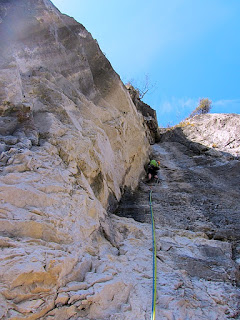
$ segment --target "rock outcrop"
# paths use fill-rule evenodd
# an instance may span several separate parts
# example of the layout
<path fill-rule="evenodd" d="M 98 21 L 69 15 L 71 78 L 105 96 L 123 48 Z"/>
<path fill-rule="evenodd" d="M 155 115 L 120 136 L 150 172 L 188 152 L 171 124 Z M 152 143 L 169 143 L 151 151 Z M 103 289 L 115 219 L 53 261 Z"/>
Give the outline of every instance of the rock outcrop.
<path fill-rule="evenodd" d="M 181 143 L 189 148 L 197 154 L 203 154 L 218 157 L 225 158 L 225 160 L 229 159 L 240 158 L 240 114 L 208 114 L 206 115 L 202 114 L 188 119 L 171 129 L 162 129 L 161 141 L 168 141 Z"/>
<path fill-rule="evenodd" d="M 157 118 L 156 111 L 153 109 L 147 104 L 143 102 L 140 98 L 139 94 L 139 90 L 134 88 L 131 84 L 126 84 L 126 87 L 129 92 L 130 95 L 132 100 L 138 111 L 140 111 L 144 118 L 144 122 L 146 129 L 148 139 L 150 143 L 151 145 L 160 141 L 160 132 L 159 130 Z"/>
<path fill-rule="evenodd" d="M 127 301 L 131 285 L 122 281 L 111 269 L 103 271 L 98 257 L 105 256 L 105 251 L 116 253 L 116 235 L 107 212 L 118 202 L 125 187 L 136 188 L 148 155 L 149 145 L 143 124 L 143 117 L 136 109 L 126 89 L 95 41 L 83 26 L 70 17 L 63 15 L 47 0 L 8 0 L 0 3 L 0 133 L 0 242 L 1 250 L 0 273 L 0 319 L 37 319 L 41 317 L 67 319 L 87 311 L 91 319 L 106 318 L 114 309 Z M 45 315 L 52 309 L 52 314 Z"/>
<path fill-rule="evenodd" d="M 161 143 L 155 144 L 152 148 L 153 157 L 160 160 L 159 182 L 148 184 L 141 182 L 136 192 L 129 192 L 124 195 L 116 212 L 120 217 L 133 218 L 144 225 L 151 223 L 151 216 L 149 206 L 149 192 L 152 191 L 153 209 L 155 216 L 158 266 L 157 271 L 158 287 L 157 319 L 240 319 L 240 275 L 239 271 L 240 263 L 240 191 L 239 184 L 240 180 L 239 137 L 240 115 L 207 114 L 195 117 L 191 120 L 163 134 Z M 124 245 L 128 247 L 129 241 L 125 240 Z M 141 255 L 145 244 L 143 240 L 141 251 Z M 149 226 L 147 235 L 151 238 Z M 142 240 L 139 230 L 136 234 Z M 134 260 L 134 253 L 130 255 Z M 139 225 L 132 222 L 135 227 Z M 143 231 L 145 237 L 147 232 Z"/>
<path fill-rule="evenodd" d="M 99 48 L 97 43 L 80 23 L 62 14 L 47 0 L 5 0 L 0 3 L 0 201 L 0 318 L 4 320 L 36 319 L 79 320 L 148 320 L 151 314 L 152 272 L 152 245 L 148 198 L 149 186 L 141 182 L 137 191 L 133 191 L 137 185 L 149 152 L 143 116 L 137 111 L 128 92 Z M 156 319 L 198 320 L 237 319 L 239 315 L 239 273 L 240 255 L 239 232 L 239 183 L 238 134 L 231 136 L 229 142 L 222 139 L 211 141 L 204 131 L 197 133 L 201 126 L 199 122 L 195 125 L 189 124 L 176 134 L 167 132 L 161 143 L 153 146 L 153 153 L 161 159 L 161 183 L 152 187 L 156 226 L 158 272 L 157 289 L 158 295 Z M 125 194 L 116 213 L 134 218 L 118 217 L 112 213 L 125 188 L 131 191 Z M 193 121 L 212 121 L 212 129 L 216 130 L 217 121 L 208 117 L 193 118 Z M 229 117 L 232 128 L 239 125 L 237 118 Z M 224 134 L 230 128 L 226 124 L 220 131 Z"/>

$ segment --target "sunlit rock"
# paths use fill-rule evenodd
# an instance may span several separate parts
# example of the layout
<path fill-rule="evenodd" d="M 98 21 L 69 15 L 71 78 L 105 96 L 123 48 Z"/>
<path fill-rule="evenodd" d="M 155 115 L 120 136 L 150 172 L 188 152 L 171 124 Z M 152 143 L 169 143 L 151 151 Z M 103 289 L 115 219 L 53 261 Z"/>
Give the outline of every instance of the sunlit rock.
<path fill-rule="evenodd" d="M 152 153 L 161 160 L 160 184 L 147 185 L 138 181 L 144 173 L 144 165 L 148 159 L 149 147 L 148 138 L 153 138 L 144 124 L 143 115 L 138 112 L 128 92 L 95 41 L 82 25 L 71 18 L 61 14 L 48 0 L 7 0 L 0 3 L 0 82 L 0 245 L 1 249 L 0 270 L 0 318 L 4 320 L 32 319 L 117 320 L 150 319 L 152 300 L 152 235 L 149 205 L 149 192 L 151 186 L 156 223 L 157 265 L 157 296 L 156 319 L 184 319 L 203 320 L 237 318 L 239 314 L 239 259 L 240 255 L 239 234 L 239 184 L 238 135 L 233 135 L 236 118 L 230 116 L 227 121 L 233 127 L 228 133 L 217 125 L 221 119 L 194 117 L 180 133 L 162 136 L 162 143 L 153 146 Z M 118 217 L 112 214 L 126 189 L 128 201 L 123 197 L 116 213 L 136 218 Z M 218 130 L 221 135 L 214 135 L 214 130 Z M 211 134 L 206 134 L 209 126 Z M 200 133 L 197 128 L 203 125 Z M 155 118 L 154 127 L 157 131 Z"/>

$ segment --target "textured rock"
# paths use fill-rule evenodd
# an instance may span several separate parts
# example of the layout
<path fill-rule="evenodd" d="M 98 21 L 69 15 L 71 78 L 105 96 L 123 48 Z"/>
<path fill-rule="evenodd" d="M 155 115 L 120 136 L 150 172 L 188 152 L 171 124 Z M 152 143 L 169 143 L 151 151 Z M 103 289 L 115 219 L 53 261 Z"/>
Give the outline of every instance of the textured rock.
<path fill-rule="evenodd" d="M 172 129 L 165 130 L 161 137 L 161 141 L 167 141 L 178 142 L 185 145 L 197 153 L 205 152 L 208 155 L 218 157 L 233 158 L 233 156 L 239 158 L 240 156 L 240 138 L 239 134 L 240 130 L 240 114 L 204 114 L 202 115 L 198 115 L 192 118 L 187 119 Z"/>
<path fill-rule="evenodd" d="M 147 184 L 141 181 L 138 188 L 135 192 L 130 191 L 125 193 L 116 212 L 120 216 L 131 217 L 140 222 L 150 224 L 151 218 L 149 203 L 149 192 L 152 191 L 153 207 L 157 229 L 158 288 L 157 318 L 162 319 L 238 319 L 240 307 L 239 301 L 240 293 L 239 289 L 240 277 L 239 269 L 240 253 L 240 208 L 239 204 L 240 194 L 239 184 L 240 178 L 240 162 L 238 156 L 238 146 L 229 150 L 225 143 L 226 137 L 239 139 L 238 133 L 239 115 L 206 115 L 199 117 L 194 117 L 192 122 L 183 127 L 168 131 L 162 137 L 163 142 L 156 144 L 152 147 L 153 157 L 160 160 L 159 183 Z M 218 149 L 219 155 L 210 152 L 216 148 L 210 148 L 213 138 L 207 133 L 209 122 L 213 123 L 209 129 L 210 133 L 217 132 L 214 140 L 220 147 Z M 131 254 L 132 259 L 138 259 L 137 253 L 128 248 L 125 241 L 124 245 L 120 247 L 120 253 L 126 255 Z M 139 227 L 139 231 L 135 231 L 134 239 L 141 239 L 151 237 L 143 228 Z M 129 222 L 128 226 L 123 226 L 119 229 L 125 239 L 132 230 Z M 225 123 L 224 128 L 218 125 L 224 119 Z M 139 252 L 144 250 L 139 248 Z"/>
<path fill-rule="evenodd" d="M 148 199 L 149 187 L 140 183 L 141 193 L 133 193 L 148 155 L 148 144 L 142 115 L 138 113 L 127 91 L 94 40 L 84 27 L 72 19 L 63 15 L 47 0 L 8 0 L 0 3 L 0 83 L 0 245 L 1 249 L 0 270 L 0 317 L 4 320 L 36 319 L 81 320 L 142 320 L 150 318 L 152 285 L 152 246 Z M 239 265 L 240 253 L 238 220 L 239 216 L 238 186 L 239 160 L 222 153 L 228 151 L 217 148 L 212 149 L 199 143 L 188 141 L 190 145 L 167 141 L 154 147 L 153 151 L 162 161 L 162 184 L 152 187 L 156 220 L 158 278 L 157 283 L 157 319 L 191 319 L 196 320 L 239 318 Z M 110 214 L 126 187 L 135 195 L 124 209 L 126 216 L 130 212 L 143 223 Z M 228 190 L 228 200 L 224 196 Z M 231 178 L 226 181 L 226 174 Z"/>
<path fill-rule="evenodd" d="M 153 109 L 148 105 L 141 100 L 139 96 L 139 91 L 129 84 L 126 84 L 126 87 L 128 90 L 132 100 L 136 107 L 141 113 L 142 114 L 144 119 L 144 123 L 146 127 L 147 136 L 150 143 L 153 144 L 160 141 L 160 131 L 159 131 L 157 118 L 156 111 Z"/>
<path fill-rule="evenodd" d="M 109 288 L 116 297 L 112 304 L 120 304 L 126 301 L 115 293 L 119 285 L 127 295 L 130 287 L 110 277 L 103 281 L 101 277 L 87 284 L 83 282 L 87 273 L 92 271 L 92 262 L 99 253 L 101 242 L 108 240 L 115 244 L 114 230 L 111 229 L 107 211 L 110 207 L 116 205 L 125 187 L 134 188 L 137 184 L 144 164 L 148 156 L 149 145 L 144 128 L 142 115 L 138 113 L 126 89 L 94 40 L 84 27 L 71 18 L 61 14 L 48 0 L 31 0 L 11 1 L 1 1 L 0 8 L 0 84 L 0 233 L 1 255 L 0 267 L 1 319 L 36 319 L 46 316 L 67 319 L 82 311 L 82 302 L 76 306 L 72 303 L 91 297 L 92 313 L 104 314 L 97 305 L 108 305 L 105 299 Z M 69 291 L 60 290 L 73 282 L 77 282 L 79 287 L 84 286 L 87 294 L 73 294 Z M 108 281 L 106 288 L 99 285 Z M 64 309 L 58 313 L 58 307 Z M 92 287 L 96 288 L 93 296 Z"/>
<path fill-rule="evenodd" d="M 156 231 L 157 253 L 157 298 L 156 319 L 218 319 L 239 318 L 239 304 L 240 292 L 233 281 L 223 281 L 224 273 L 230 273 L 229 266 L 234 264 L 231 258 L 231 247 L 230 243 L 207 239 L 204 233 L 180 229 L 173 229 L 168 226 L 164 227 L 157 225 Z M 125 311 L 123 315 L 119 315 L 119 319 L 147 319 L 151 313 L 152 266 L 150 262 L 152 257 L 151 246 L 151 226 L 145 223 L 141 224 L 137 223 L 131 219 L 119 218 L 114 220 L 118 229 L 122 235 L 122 241 L 120 245 L 120 256 L 121 266 L 116 261 L 117 269 L 121 269 L 125 279 L 135 284 L 128 300 L 131 306 L 131 311 Z M 158 209 L 155 202 L 153 209 Z M 218 274 L 218 278 L 213 276 Z M 234 271 L 237 272 L 237 266 Z"/>

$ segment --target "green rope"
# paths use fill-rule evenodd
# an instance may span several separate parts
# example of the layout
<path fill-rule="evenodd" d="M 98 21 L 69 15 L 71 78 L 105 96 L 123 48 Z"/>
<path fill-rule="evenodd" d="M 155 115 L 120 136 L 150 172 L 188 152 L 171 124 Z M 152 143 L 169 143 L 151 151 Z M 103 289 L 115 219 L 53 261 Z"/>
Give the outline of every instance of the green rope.
<path fill-rule="evenodd" d="M 152 309 L 151 320 L 155 320 L 156 302 L 156 287 L 157 275 L 157 271 L 156 252 L 156 248 L 155 231 L 154 216 L 153 212 L 152 203 L 152 191 L 150 191 L 149 199 L 151 215 L 152 223 L 152 237 L 153 255 L 153 282 L 152 301 Z"/>

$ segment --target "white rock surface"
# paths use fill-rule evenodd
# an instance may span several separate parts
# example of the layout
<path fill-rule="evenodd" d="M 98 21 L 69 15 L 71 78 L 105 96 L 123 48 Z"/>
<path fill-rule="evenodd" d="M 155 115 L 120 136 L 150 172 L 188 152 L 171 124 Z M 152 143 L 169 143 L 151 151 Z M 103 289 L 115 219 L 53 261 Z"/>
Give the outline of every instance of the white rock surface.
<path fill-rule="evenodd" d="M 222 156 L 224 152 L 226 156 L 231 156 L 240 157 L 240 114 L 204 114 L 202 115 L 198 115 L 184 122 L 182 128 L 183 132 L 189 140 L 197 143 L 202 144 L 210 149 L 207 153 L 217 157 Z"/>
<path fill-rule="evenodd" d="M 1 42 L 0 76 L 1 81 L 0 100 L 0 231 L 1 256 L 0 265 L 1 319 L 37 319 L 44 316 L 55 307 L 63 308 L 56 317 L 67 319 L 77 314 L 82 303 L 77 306 L 72 304 L 92 296 L 93 313 L 101 315 L 101 303 L 107 308 L 107 302 L 100 292 L 107 295 L 108 289 L 114 292 L 118 286 L 124 291 L 113 299 L 112 304 L 124 302 L 123 292 L 129 293 L 129 286 L 113 279 L 111 275 L 90 280 L 86 287 L 84 281 L 86 274 L 91 272 L 93 257 L 98 255 L 104 236 L 114 243 L 115 237 L 106 210 L 117 203 L 125 187 L 134 188 L 137 184 L 148 156 L 149 145 L 145 132 L 142 115 L 138 113 L 127 91 L 108 61 L 102 53 L 97 43 L 85 29 L 73 19 L 62 15 L 48 0 L 24 1 L 18 2 L 6 1 L 0 4 L 1 24 L 0 34 Z M 75 281 L 85 293 L 60 290 Z M 102 281 L 108 283 L 106 288 L 100 285 Z M 94 296 L 92 286 L 96 286 Z"/>
<path fill-rule="evenodd" d="M 134 189 L 137 185 L 148 156 L 149 147 L 141 115 L 137 112 L 127 91 L 96 43 L 85 28 L 72 19 L 63 15 L 47 0 L 24 0 L 20 1 L 3 1 L 0 5 L 0 51 L 1 55 L 0 62 L 0 219 L 0 318 L 4 320 L 36 319 L 79 320 L 145 320 L 151 317 L 152 283 L 152 245 L 150 224 L 117 217 L 108 213 L 120 198 L 124 188 Z M 226 241 L 210 240 L 203 231 L 197 232 L 158 223 L 156 232 L 157 240 L 157 291 L 158 295 L 156 319 L 179 319 L 207 320 L 236 319 L 239 315 L 239 290 L 231 279 L 237 279 L 237 269 L 232 259 L 232 246 Z M 209 255 L 216 252 L 219 256 L 213 257 L 209 266 Z"/>

